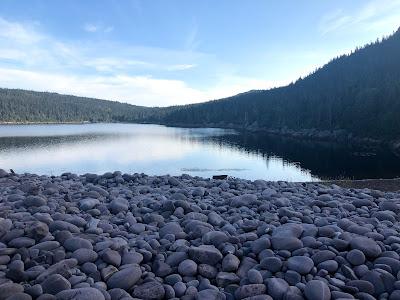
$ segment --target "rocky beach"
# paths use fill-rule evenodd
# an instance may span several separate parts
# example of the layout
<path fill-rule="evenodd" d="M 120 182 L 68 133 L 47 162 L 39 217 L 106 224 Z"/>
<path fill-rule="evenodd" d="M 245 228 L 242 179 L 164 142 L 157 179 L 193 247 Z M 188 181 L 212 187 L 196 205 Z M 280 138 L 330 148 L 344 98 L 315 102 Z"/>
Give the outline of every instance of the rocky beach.
<path fill-rule="evenodd" d="M 0 300 L 59 299 L 111 300 L 144 299 L 238 299 L 257 300 L 280 299 L 284 300 L 375 299 L 400 299 L 400 193 L 365 189 L 343 188 L 333 184 L 254 181 L 232 178 L 217 180 L 183 175 L 179 177 L 114 173 L 77 175 L 69 173 L 58 176 L 42 176 L 30 174 L 13 174 L 0 169 Z"/>

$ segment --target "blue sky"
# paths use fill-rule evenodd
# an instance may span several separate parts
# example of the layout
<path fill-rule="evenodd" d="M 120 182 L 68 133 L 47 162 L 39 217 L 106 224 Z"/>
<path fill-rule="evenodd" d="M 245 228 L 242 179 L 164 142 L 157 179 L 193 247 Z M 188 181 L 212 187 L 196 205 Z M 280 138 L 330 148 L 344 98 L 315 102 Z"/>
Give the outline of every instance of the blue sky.
<path fill-rule="evenodd" d="M 350 51 L 357 47 L 393 32 L 400 26 L 400 0 L 344 0 L 328 1 L 312 0 L 294 1 L 184 0 L 155 1 L 123 0 L 18 0 L 0 0 L 0 86 L 4 87 L 51 91 L 121 101 L 139 105 L 156 106 L 191 103 L 220 98 L 253 89 L 264 89 L 287 84 L 307 74 L 336 56 Z"/>

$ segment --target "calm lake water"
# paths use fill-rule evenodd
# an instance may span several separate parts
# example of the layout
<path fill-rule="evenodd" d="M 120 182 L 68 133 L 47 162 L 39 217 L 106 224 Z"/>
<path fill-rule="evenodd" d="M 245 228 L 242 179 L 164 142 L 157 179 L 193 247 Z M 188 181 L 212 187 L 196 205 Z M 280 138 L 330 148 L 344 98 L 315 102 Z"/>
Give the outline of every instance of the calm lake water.
<path fill-rule="evenodd" d="M 189 129 L 168 127 L 156 125 L 120 124 L 85 124 L 83 125 L 8 125 L 0 126 L 0 168 L 13 170 L 19 173 L 25 172 L 52 175 L 58 175 L 64 172 L 71 172 L 79 174 L 90 173 L 101 173 L 117 170 L 129 173 L 143 173 L 155 175 L 171 174 L 178 175 L 183 173 L 205 177 L 221 174 L 250 179 L 301 181 L 318 180 L 324 178 L 392 178 L 400 175 L 400 159 L 388 151 L 382 150 L 372 152 L 328 143 L 314 143 L 260 134 L 242 133 L 230 130 L 203 128 Z"/>

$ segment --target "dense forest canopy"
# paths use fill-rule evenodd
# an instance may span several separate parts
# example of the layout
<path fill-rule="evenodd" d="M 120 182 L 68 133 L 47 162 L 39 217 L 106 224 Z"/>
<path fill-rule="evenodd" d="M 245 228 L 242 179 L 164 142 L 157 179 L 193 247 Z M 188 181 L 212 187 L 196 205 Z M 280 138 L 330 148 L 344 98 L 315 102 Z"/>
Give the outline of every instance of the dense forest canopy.
<path fill-rule="evenodd" d="M 245 128 L 302 130 L 307 129 L 330 130 L 341 130 L 363 137 L 375 137 L 391 139 L 400 139 L 400 30 L 389 37 L 357 49 L 353 53 L 336 58 L 310 75 L 287 86 L 268 90 L 251 91 L 227 98 L 198 104 L 160 108 L 149 108 L 116 102 L 51 93 L 9 89 L 0 89 L 0 121 L 5 122 L 148 122 L 185 126 L 211 126 Z"/>
<path fill-rule="evenodd" d="M 252 127 L 271 129 L 289 128 L 295 130 L 315 128 L 321 130 L 345 130 L 359 136 L 400 138 L 400 28 L 396 33 L 389 37 L 358 49 L 348 55 L 344 55 L 335 59 L 306 77 L 287 86 L 268 90 L 248 92 L 224 99 L 198 104 L 183 106 L 162 117 L 160 121 L 169 124 L 215 125 L 233 127 Z"/>
<path fill-rule="evenodd" d="M 82 122 L 86 121 L 93 122 L 134 122 L 146 118 L 152 110 L 151 108 L 136 106 L 122 103 L 96 99 L 65 95 L 61 95 L 56 93 L 40 92 L 12 89 L 0 89 L 0 120 L 3 122 Z"/>

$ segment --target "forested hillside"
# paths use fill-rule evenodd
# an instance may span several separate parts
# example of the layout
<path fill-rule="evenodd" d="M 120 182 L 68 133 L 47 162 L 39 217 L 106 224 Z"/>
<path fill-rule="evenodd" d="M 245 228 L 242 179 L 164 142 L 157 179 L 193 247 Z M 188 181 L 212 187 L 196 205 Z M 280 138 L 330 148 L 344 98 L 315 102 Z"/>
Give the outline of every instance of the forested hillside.
<path fill-rule="evenodd" d="M 39 92 L 11 89 L 0 89 L 0 122 L 81 122 L 85 121 L 94 122 L 136 122 L 148 118 L 149 114 L 159 110 L 145 107 L 135 106 L 118 102 L 65 95 L 55 93 Z M 161 117 L 161 112 L 156 113 Z"/>
<path fill-rule="evenodd" d="M 344 55 L 333 60 L 307 77 L 287 86 L 270 90 L 254 91 L 223 99 L 199 104 L 183 106 L 163 116 L 157 121 L 165 124 L 185 125 L 233 127 L 275 129 L 285 128 L 295 130 L 313 129 L 324 130 L 343 130 L 358 136 L 386 138 L 400 138 L 400 28 L 396 33 L 389 37 L 361 48 L 348 55 Z"/>

